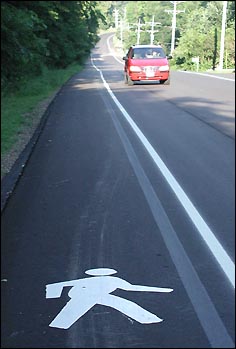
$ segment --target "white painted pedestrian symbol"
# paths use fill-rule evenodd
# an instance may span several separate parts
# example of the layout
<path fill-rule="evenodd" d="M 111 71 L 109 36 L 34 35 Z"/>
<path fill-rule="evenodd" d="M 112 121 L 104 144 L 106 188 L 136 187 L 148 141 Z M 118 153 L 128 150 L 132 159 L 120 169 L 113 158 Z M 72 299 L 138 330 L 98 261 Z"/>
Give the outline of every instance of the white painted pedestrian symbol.
<path fill-rule="evenodd" d="M 108 306 L 117 310 L 140 323 L 144 324 L 157 323 L 163 321 L 163 320 L 135 303 L 126 299 L 109 294 L 117 289 L 129 291 L 163 292 L 171 292 L 174 290 L 170 288 L 163 288 L 137 285 L 133 285 L 123 279 L 109 275 L 111 275 L 117 272 L 117 270 L 105 268 L 87 270 L 85 273 L 94 277 L 73 280 L 50 284 L 46 285 L 46 298 L 56 298 L 60 297 L 64 286 L 73 286 L 67 295 L 71 298 L 64 307 L 49 325 L 51 327 L 67 329 L 96 304 Z"/>

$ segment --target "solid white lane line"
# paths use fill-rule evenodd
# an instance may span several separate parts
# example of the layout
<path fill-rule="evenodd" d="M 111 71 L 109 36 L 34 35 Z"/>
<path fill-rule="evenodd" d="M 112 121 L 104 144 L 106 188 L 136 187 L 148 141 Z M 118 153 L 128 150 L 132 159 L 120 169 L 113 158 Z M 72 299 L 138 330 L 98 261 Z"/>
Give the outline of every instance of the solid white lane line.
<path fill-rule="evenodd" d="M 95 66 L 91 57 L 92 64 L 97 71 L 99 71 L 103 83 L 111 97 L 121 112 L 136 134 L 152 158 L 166 180 L 170 186 L 183 207 L 194 224 L 205 242 L 222 269 L 228 278 L 233 287 L 235 287 L 235 266 L 233 262 L 223 247 L 213 233 L 198 211 L 193 204 L 176 180 L 155 150 L 141 131 L 124 108 L 115 96 L 104 78 L 102 71 Z"/>
<path fill-rule="evenodd" d="M 205 73 L 192 72 L 188 71 L 178 71 L 182 73 L 193 74 L 198 75 L 205 76 L 209 77 L 214 78 L 225 80 L 235 82 L 235 79 L 227 78 L 219 76 L 209 74 Z"/>
<path fill-rule="evenodd" d="M 101 95 L 112 119 L 115 127 L 123 145 L 130 163 L 133 169 L 137 179 L 146 199 L 154 219 L 172 259 L 181 281 L 186 291 L 198 317 L 212 348 L 234 348 L 235 346 L 213 304 L 206 290 L 194 268 L 167 215 L 148 178 L 124 130 L 123 129 L 110 98 L 101 91 Z"/>

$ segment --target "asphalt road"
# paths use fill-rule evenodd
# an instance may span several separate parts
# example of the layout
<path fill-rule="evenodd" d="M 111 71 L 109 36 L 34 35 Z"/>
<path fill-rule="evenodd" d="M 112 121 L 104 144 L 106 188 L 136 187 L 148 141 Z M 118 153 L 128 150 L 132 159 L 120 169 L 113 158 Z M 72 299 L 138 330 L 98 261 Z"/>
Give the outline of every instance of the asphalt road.
<path fill-rule="evenodd" d="M 105 35 L 94 49 L 83 71 L 72 77 L 62 88 L 51 105 L 43 128 L 17 184 L 2 213 L 2 348 L 235 348 L 234 262 L 235 256 L 235 181 L 235 106 L 233 75 L 226 76 L 171 71 L 171 85 L 148 84 L 129 86 L 124 84 L 122 61 L 114 57 L 109 37 Z"/>

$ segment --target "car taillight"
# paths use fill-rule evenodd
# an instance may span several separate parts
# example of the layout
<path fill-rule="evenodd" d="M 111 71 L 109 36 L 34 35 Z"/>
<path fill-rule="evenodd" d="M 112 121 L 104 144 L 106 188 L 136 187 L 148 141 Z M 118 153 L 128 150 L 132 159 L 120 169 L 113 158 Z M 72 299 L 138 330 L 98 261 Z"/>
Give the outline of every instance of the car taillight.
<path fill-rule="evenodd" d="M 137 66 L 130 66 L 130 71 L 133 72 L 141 72 L 141 68 Z"/>

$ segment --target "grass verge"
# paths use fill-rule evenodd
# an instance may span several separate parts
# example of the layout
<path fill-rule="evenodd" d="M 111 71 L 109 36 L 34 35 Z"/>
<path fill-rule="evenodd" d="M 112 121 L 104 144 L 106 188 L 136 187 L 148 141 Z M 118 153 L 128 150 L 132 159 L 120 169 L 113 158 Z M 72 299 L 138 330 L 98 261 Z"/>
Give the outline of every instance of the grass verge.
<path fill-rule="evenodd" d="M 52 95 L 73 75 L 82 69 L 82 66 L 78 64 L 74 64 L 64 69 L 51 70 L 45 69 L 41 76 L 29 79 L 21 82 L 16 90 L 12 90 L 4 91 L 1 97 L 2 101 L 1 106 L 1 155 L 2 159 L 9 154 L 16 144 L 21 136 L 21 133 L 24 128 L 35 124 L 35 117 L 36 113 L 33 112 L 38 105 Z M 1 177 L 5 174 L 1 165 Z"/>

